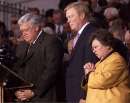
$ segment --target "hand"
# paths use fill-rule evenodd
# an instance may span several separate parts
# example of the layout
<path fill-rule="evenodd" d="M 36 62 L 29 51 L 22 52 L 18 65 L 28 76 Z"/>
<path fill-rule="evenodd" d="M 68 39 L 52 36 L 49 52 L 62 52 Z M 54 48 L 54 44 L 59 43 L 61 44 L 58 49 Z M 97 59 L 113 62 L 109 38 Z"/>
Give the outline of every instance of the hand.
<path fill-rule="evenodd" d="M 82 99 L 80 99 L 79 103 L 86 103 L 86 100 Z"/>
<path fill-rule="evenodd" d="M 28 89 L 21 89 L 15 92 L 15 96 L 16 96 L 18 100 L 23 101 L 31 99 L 34 95 L 34 92 L 32 90 Z"/>
<path fill-rule="evenodd" d="M 85 74 L 86 75 L 90 72 L 94 71 L 95 70 L 95 66 L 94 63 L 89 62 L 85 64 L 83 68 L 84 68 Z"/>

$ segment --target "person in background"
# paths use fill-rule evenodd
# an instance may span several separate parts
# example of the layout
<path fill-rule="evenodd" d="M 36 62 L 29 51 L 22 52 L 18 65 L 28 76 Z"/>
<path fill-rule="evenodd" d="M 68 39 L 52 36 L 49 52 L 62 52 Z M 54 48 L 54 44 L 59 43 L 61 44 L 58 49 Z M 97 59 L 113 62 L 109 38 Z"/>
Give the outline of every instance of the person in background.
<path fill-rule="evenodd" d="M 128 25 L 127 29 L 125 33 L 124 40 L 124 42 L 128 49 L 128 57 L 127 55 L 128 59 L 128 65 L 130 69 L 130 23 L 128 23 Z"/>
<path fill-rule="evenodd" d="M 120 19 L 119 10 L 117 8 L 113 7 L 109 7 L 104 10 L 104 15 L 108 24 L 109 28 L 111 26 L 114 20 L 119 19 Z"/>
<path fill-rule="evenodd" d="M 22 38 L 20 30 L 17 22 L 18 22 L 18 17 L 16 15 L 12 15 L 11 17 L 11 21 L 9 33 L 9 40 L 12 41 L 12 42 L 14 45 L 15 48 L 19 43 L 19 41 L 23 41 L 23 38 Z"/>
<path fill-rule="evenodd" d="M 46 18 L 48 23 L 53 23 L 53 17 L 52 19 L 53 15 L 54 9 L 49 9 L 45 12 L 45 16 Z"/>
<path fill-rule="evenodd" d="M 17 61 L 15 64 L 14 69 L 18 74 L 19 75 L 26 80 L 34 84 L 34 87 L 30 88 L 27 88 L 19 89 L 15 91 L 15 95 L 18 100 L 18 101 L 23 103 L 28 101 L 29 102 L 33 103 L 40 102 L 56 102 L 58 98 L 57 95 L 57 85 L 61 86 L 59 85 L 61 84 L 57 84 L 58 78 L 60 78 L 59 75 L 62 64 L 62 58 L 63 56 L 61 43 L 58 39 L 53 36 L 47 34 L 43 32 L 40 23 L 41 25 L 41 17 L 40 19 L 39 15 L 35 15 L 30 13 L 26 13 L 28 14 L 23 15 L 18 21 L 19 26 L 22 33 L 23 39 L 24 37 L 24 42 L 22 42 L 18 45 L 16 53 L 17 57 Z"/>
<path fill-rule="evenodd" d="M 126 39 L 124 41 L 129 50 L 130 53 L 130 23 L 127 24 L 129 24 L 127 30 L 126 30 L 124 39 Z"/>
<path fill-rule="evenodd" d="M 123 42 L 124 42 L 125 28 L 122 20 L 121 19 L 117 19 L 113 21 L 111 26 L 109 26 L 108 30 L 112 33 L 114 37 L 122 41 Z"/>
<path fill-rule="evenodd" d="M 90 40 L 90 44 L 92 49 L 95 54 L 99 59 L 99 61 L 95 64 L 91 62 L 87 62 L 84 66 L 85 75 L 86 75 L 84 80 L 82 83 L 82 85 L 87 92 L 87 94 L 86 103 L 125 103 L 129 103 L 130 99 L 130 84 L 129 69 L 126 61 L 119 53 L 114 50 L 115 46 L 113 46 L 118 44 L 115 44 L 115 39 L 111 33 L 106 30 L 102 29 L 99 29 L 91 35 Z"/>
<path fill-rule="evenodd" d="M 83 75 L 84 77 L 84 72 L 83 68 L 82 68 L 85 63 L 89 61 L 94 62 L 96 62 L 97 58 L 96 57 L 91 50 L 91 49 L 88 44 L 88 39 L 91 34 L 95 29 L 95 28 L 89 21 L 90 16 L 90 12 L 88 6 L 88 4 L 84 2 L 75 2 L 73 3 L 68 5 L 65 9 L 66 17 L 72 31 L 73 32 L 77 33 L 76 34 L 73 40 L 73 44 L 72 45 L 73 49 L 71 53 L 71 57 L 67 68 L 66 69 L 66 94 L 67 102 L 79 102 L 81 98 L 85 97 L 85 93 L 84 92 L 81 88 L 81 82 Z"/>
<path fill-rule="evenodd" d="M 67 38 L 67 34 L 65 32 L 64 34 L 64 29 L 65 17 L 64 12 L 61 10 L 54 10 L 52 18 L 53 18 L 54 26 L 54 30 L 57 37 L 64 43 L 65 39 Z"/>
<path fill-rule="evenodd" d="M 33 14 L 36 15 L 40 15 L 40 10 L 37 8 L 30 8 L 29 7 L 28 12 Z"/>
<path fill-rule="evenodd" d="M 19 28 L 18 23 L 17 25 L 18 17 L 16 15 L 12 15 L 11 17 L 11 21 L 10 28 L 11 26 L 9 33 L 9 37 L 12 38 L 16 38 L 16 39 L 20 37 L 21 34 Z"/>

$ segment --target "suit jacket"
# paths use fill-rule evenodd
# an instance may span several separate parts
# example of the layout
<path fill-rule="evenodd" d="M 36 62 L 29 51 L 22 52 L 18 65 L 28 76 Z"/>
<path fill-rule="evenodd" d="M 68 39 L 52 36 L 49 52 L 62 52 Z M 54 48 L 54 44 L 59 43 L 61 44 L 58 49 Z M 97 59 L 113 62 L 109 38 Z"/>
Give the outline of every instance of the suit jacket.
<path fill-rule="evenodd" d="M 63 55 L 62 48 L 61 44 L 59 40 L 53 36 L 46 34 L 42 32 L 42 33 L 38 38 L 36 42 L 29 47 L 29 51 L 27 54 L 27 50 L 28 46 L 24 43 L 23 43 L 20 45 L 19 45 L 17 54 L 18 60 L 15 66 L 17 73 L 21 76 L 26 80 L 33 83 L 34 85 L 34 87 L 32 88 L 35 94 L 31 101 L 35 101 L 39 102 L 48 101 L 53 102 L 51 101 L 56 101 L 56 88 L 57 82 L 58 74 L 61 68 L 62 64 L 62 59 Z M 20 49 L 21 47 L 22 49 Z M 21 52 L 19 51 L 21 50 Z"/>
<path fill-rule="evenodd" d="M 66 75 L 66 93 L 67 101 L 72 102 L 79 102 L 79 99 L 83 98 L 84 94 L 83 90 L 81 88 L 81 84 L 80 86 L 82 79 L 83 75 L 84 77 L 84 72 L 83 65 L 87 62 L 96 62 L 97 58 L 96 57 L 91 50 L 91 49 L 88 42 L 89 37 L 91 34 L 95 29 L 95 28 L 92 24 L 88 24 L 84 29 L 78 40 L 72 53 L 71 59 L 70 60 L 68 68 L 67 66 Z"/>
<path fill-rule="evenodd" d="M 90 73 L 89 76 L 88 83 L 86 83 L 87 95 L 86 103 L 129 103 L 130 101 L 130 79 L 129 74 L 128 67 L 126 63 L 126 62 L 123 57 L 118 54 L 120 53 L 115 52 L 111 54 L 106 58 L 102 61 L 98 61 L 100 62 L 96 63 L 96 67 L 95 71 Z"/>

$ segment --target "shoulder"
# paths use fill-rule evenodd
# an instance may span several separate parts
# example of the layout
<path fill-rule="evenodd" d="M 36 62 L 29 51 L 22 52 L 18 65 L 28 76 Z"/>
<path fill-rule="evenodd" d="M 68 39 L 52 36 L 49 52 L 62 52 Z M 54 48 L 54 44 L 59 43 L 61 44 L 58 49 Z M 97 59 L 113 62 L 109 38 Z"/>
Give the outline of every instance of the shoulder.
<path fill-rule="evenodd" d="M 97 27 L 92 23 L 87 24 L 89 25 L 85 25 L 87 26 L 83 29 L 86 30 L 91 31 L 94 30 L 92 31 L 96 30 Z"/>
<path fill-rule="evenodd" d="M 87 25 L 86 26 L 83 31 L 82 34 L 86 36 L 88 38 L 93 32 L 97 30 L 97 28 L 91 23 L 90 23 Z"/>
<path fill-rule="evenodd" d="M 43 33 L 43 38 L 42 43 L 44 44 L 45 42 L 46 46 L 48 44 L 53 44 L 53 45 L 57 44 L 61 44 L 61 42 L 55 35 L 51 35 L 46 33 L 44 35 Z"/>
<path fill-rule="evenodd" d="M 109 71 L 107 70 L 112 71 L 118 71 L 116 70 L 120 71 L 121 69 L 121 71 L 128 68 L 127 65 L 126 61 L 124 59 L 118 52 L 115 52 L 111 54 L 111 55 L 101 62 L 99 61 L 100 62 L 96 63 L 96 67 L 101 68 L 102 68 L 103 72 L 105 69 L 105 71 Z"/>
<path fill-rule="evenodd" d="M 43 38 L 48 40 L 48 39 L 52 40 L 56 40 L 57 39 L 55 35 L 51 35 L 47 33 L 43 32 L 42 34 Z"/>
<path fill-rule="evenodd" d="M 109 57 L 106 58 L 105 62 L 107 63 L 120 64 L 126 64 L 126 62 L 124 58 L 117 52 L 112 53 Z"/>

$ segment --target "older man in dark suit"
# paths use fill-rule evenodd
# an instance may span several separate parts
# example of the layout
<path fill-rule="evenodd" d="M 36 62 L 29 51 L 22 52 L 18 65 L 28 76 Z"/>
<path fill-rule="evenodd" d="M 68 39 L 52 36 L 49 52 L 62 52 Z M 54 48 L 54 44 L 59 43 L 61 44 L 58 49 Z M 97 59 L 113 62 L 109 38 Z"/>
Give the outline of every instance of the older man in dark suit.
<path fill-rule="evenodd" d="M 14 68 L 16 68 L 17 73 L 21 76 L 26 80 L 33 83 L 35 87 L 31 88 L 24 88 L 16 91 L 15 94 L 18 100 L 22 102 L 28 101 L 32 103 L 35 102 L 52 102 L 57 101 L 56 97 L 57 93 L 56 90 L 58 74 L 61 68 L 62 62 L 62 48 L 61 44 L 59 40 L 53 36 L 47 34 L 42 31 L 40 23 L 41 23 L 41 20 L 39 16 L 37 15 L 30 14 L 28 13 L 21 17 L 18 22 L 23 37 L 26 43 L 23 43 L 19 44 L 18 55 L 17 54 L 18 60 Z M 20 52 L 19 48 L 22 48 L 21 52 Z M 27 45 L 24 44 L 28 43 L 27 44 Z"/>
<path fill-rule="evenodd" d="M 74 39 L 73 42 L 73 49 L 72 55 L 70 60 L 69 65 L 66 72 L 66 94 L 67 100 L 68 102 L 72 102 L 76 103 L 79 102 L 80 99 L 83 98 L 84 94 L 80 86 L 82 79 L 82 78 L 84 75 L 83 68 L 83 64 L 84 66 L 85 62 L 96 62 L 97 58 L 94 55 L 89 46 L 88 41 L 89 37 L 91 34 L 95 29 L 95 27 L 89 22 L 90 14 L 88 6 L 89 5 L 85 2 L 75 2 L 71 4 L 70 4 L 65 8 L 66 16 L 68 20 L 69 25 L 70 23 L 71 30 L 77 32 L 77 34 Z"/>

